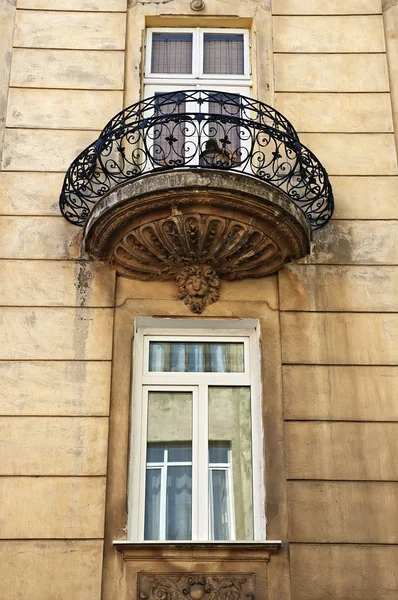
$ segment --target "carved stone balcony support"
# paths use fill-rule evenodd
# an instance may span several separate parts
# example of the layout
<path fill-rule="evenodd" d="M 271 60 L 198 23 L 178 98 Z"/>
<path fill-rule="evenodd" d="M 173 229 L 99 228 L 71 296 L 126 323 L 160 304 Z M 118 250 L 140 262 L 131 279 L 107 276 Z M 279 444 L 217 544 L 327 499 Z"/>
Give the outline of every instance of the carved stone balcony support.
<path fill-rule="evenodd" d="M 301 258 L 309 252 L 310 238 L 310 226 L 304 214 L 287 195 L 264 182 L 255 180 L 240 173 L 182 169 L 148 174 L 112 191 L 96 203 L 86 224 L 84 241 L 86 250 L 93 258 L 108 260 L 120 275 L 141 280 L 176 280 L 179 296 L 194 313 L 201 313 L 205 307 L 219 298 L 220 279 L 231 280 L 264 276 L 280 269 L 286 262 Z"/>

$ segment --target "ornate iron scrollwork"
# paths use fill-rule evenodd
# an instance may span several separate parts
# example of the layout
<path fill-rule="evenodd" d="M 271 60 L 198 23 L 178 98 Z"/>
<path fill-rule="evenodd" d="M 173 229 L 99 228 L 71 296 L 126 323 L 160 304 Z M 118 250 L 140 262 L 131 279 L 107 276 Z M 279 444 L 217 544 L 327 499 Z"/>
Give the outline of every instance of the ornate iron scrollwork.
<path fill-rule="evenodd" d="M 237 172 L 263 181 L 287 194 L 305 214 L 313 230 L 323 227 L 330 220 L 333 210 L 333 198 L 332 189 L 325 169 L 311 151 L 303 145 L 290 122 L 273 108 L 254 99 L 232 93 L 198 90 L 188 90 L 183 92 L 163 93 L 137 103 L 117 114 L 106 126 L 97 140 L 83 151 L 71 165 L 67 172 L 60 199 L 61 212 L 67 220 L 76 225 L 83 226 L 96 202 L 118 186 L 146 174 L 178 168 L 203 168 Z"/>

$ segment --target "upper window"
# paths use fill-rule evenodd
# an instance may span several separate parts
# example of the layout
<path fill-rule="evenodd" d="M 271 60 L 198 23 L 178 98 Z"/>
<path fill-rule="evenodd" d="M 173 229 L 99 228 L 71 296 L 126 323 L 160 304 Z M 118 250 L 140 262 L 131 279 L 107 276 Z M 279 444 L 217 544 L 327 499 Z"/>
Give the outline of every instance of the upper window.
<path fill-rule="evenodd" d="M 247 30 L 212 29 L 159 29 L 148 29 L 147 46 L 146 77 L 150 79 L 168 77 L 175 79 L 217 80 L 222 79 L 237 79 L 246 80 L 250 77 L 249 60 L 249 38 Z"/>
<path fill-rule="evenodd" d="M 239 95 L 250 96 L 249 30 L 185 28 L 172 29 L 156 28 L 147 30 L 147 47 L 144 97 L 155 97 L 154 114 L 158 118 L 148 138 L 148 144 L 152 159 L 156 165 L 185 165 L 194 159 L 192 152 L 196 152 L 196 159 L 202 167 L 210 166 L 218 161 L 222 164 L 238 164 L 248 152 L 247 146 L 249 142 L 247 134 L 238 122 L 240 109 Z M 195 118 L 201 112 L 228 117 L 233 119 L 204 120 L 201 127 L 195 128 Z M 183 93 L 195 89 L 210 90 L 201 104 Z M 188 117 L 184 113 L 190 113 L 194 118 Z"/>
<path fill-rule="evenodd" d="M 259 356 L 255 330 L 202 331 L 141 329 L 137 335 L 134 348 L 135 358 L 134 391 L 133 407 L 130 536 L 137 540 L 246 540 L 263 539 L 261 467 L 261 414 L 259 400 L 258 371 Z"/>

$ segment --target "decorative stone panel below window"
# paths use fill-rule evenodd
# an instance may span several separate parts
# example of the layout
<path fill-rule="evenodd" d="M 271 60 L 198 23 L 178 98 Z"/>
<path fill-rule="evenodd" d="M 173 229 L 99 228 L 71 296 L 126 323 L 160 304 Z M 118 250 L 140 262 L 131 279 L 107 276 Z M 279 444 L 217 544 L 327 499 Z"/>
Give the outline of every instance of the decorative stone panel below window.
<path fill-rule="evenodd" d="M 120 541 L 113 544 L 122 555 L 123 561 L 123 581 L 126 594 L 121 593 L 120 599 L 141 600 L 264 600 L 269 599 L 268 588 L 267 565 L 273 554 L 277 554 L 281 546 L 281 541 L 250 542 L 208 543 L 189 542 L 133 543 Z M 273 560 L 277 561 L 279 557 L 275 556 Z"/>
<path fill-rule="evenodd" d="M 165 574 L 161 573 L 138 573 L 137 597 L 141 600 L 202 600 L 202 598 L 211 598 L 219 600 L 249 600 L 255 598 L 255 577 L 252 573 L 236 575 L 229 573 L 206 574 L 194 573 L 188 575 L 184 573 Z"/>

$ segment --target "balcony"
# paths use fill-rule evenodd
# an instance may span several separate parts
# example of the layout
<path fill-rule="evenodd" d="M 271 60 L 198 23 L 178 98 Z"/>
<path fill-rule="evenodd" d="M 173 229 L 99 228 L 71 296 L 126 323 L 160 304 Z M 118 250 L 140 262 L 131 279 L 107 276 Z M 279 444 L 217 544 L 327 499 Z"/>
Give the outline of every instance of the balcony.
<path fill-rule="evenodd" d="M 333 213 L 333 194 L 326 171 L 311 151 L 302 145 L 296 132 L 287 119 L 272 107 L 253 99 L 230 93 L 198 90 L 189 90 L 161 94 L 144 100 L 117 114 L 105 127 L 98 139 L 78 156 L 67 172 L 60 199 L 61 212 L 71 224 L 85 227 L 84 240 L 86 250 L 95 258 L 109 261 L 120 274 L 142 280 L 176 279 L 180 296 L 192 311 L 198 313 L 218 298 L 220 279 L 241 279 L 245 277 L 258 277 L 277 271 L 285 262 L 303 257 L 309 252 L 311 232 L 326 225 Z"/>

